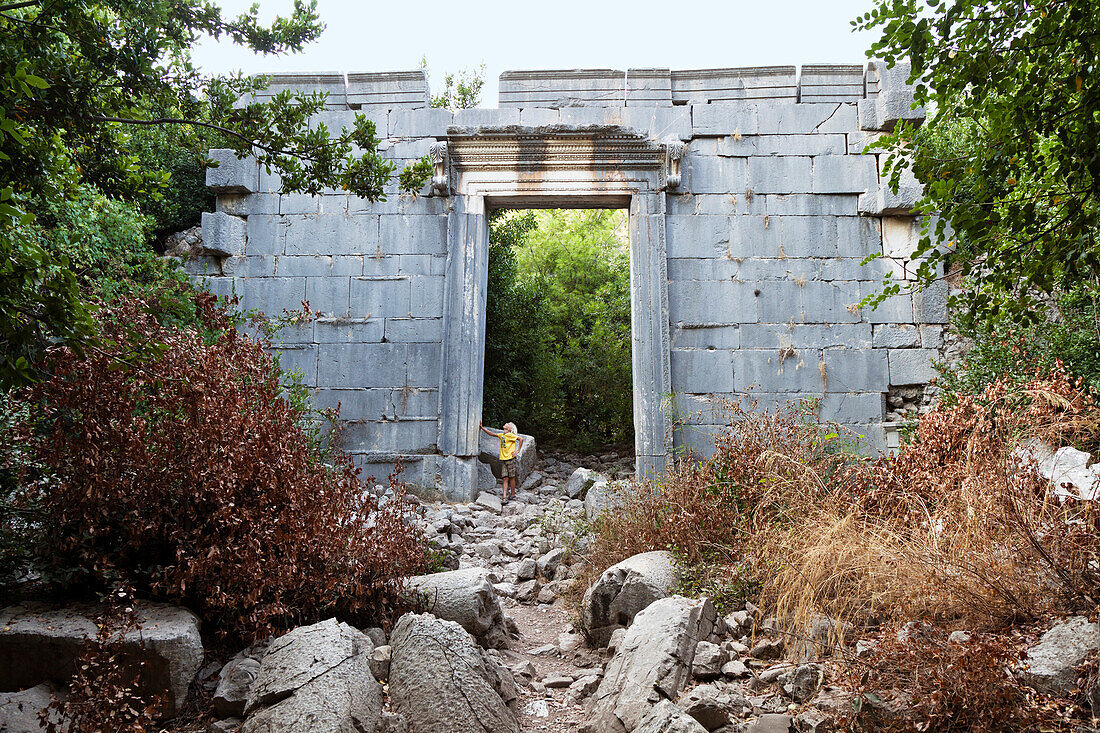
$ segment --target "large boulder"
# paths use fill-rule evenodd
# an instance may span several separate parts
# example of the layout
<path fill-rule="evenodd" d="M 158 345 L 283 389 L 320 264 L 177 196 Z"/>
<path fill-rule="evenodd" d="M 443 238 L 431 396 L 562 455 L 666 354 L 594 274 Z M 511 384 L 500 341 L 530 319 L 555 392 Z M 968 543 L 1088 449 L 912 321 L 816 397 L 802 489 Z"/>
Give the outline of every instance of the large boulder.
<path fill-rule="evenodd" d="M 521 485 L 533 470 L 537 461 L 537 452 L 535 439 L 531 435 L 520 434 L 523 443 L 516 457 L 516 474 L 517 485 Z M 500 442 L 499 438 L 481 432 L 479 440 L 479 451 L 478 460 L 489 466 L 494 477 L 499 480 L 502 476 L 501 462 L 499 458 Z"/>
<path fill-rule="evenodd" d="M 1064 694 L 1074 687 L 1076 680 L 1075 667 L 1081 663 L 1089 652 L 1100 648 L 1100 622 L 1090 622 L 1085 616 L 1075 616 L 1055 625 L 1041 637 L 1038 643 L 1026 652 L 1024 673 L 1025 680 L 1038 690 L 1056 695 Z"/>
<path fill-rule="evenodd" d="M 711 635 L 717 618 L 714 607 L 708 599 L 691 600 L 678 595 L 655 601 L 636 616 L 611 660 L 597 691 L 588 704 L 585 729 L 589 733 L 629 733 L 636 730 L 662 701 L 675 700 L 684 687 L 689 677 L 697 641 Z M 677 715 L 677 725 L 686 725 L 682 720 L 683 716 Z"/>
<path fill-rule="evenodd" d="M 586 492 L 596 483 L 600 481 L 607 482 L 607 477 L 595 471 L 581 467 L 578 467 L 570 476 L 567 480 L 563 488 L 564 493 L 571 499 L 580 499 L 584 497 Z"/>
<path fill-rule="evenodd" d="M 348 625 L 330 618 L 320 623 L 295 629 L 273 642 L 264 657 L 250 690 L 245 710 L 247 716 L 240 733 L 273 733 L 277 731 L 294 731 L 298 733 L 354 733 L 377 730 L 382 712 L 382 687 L 370 673 L 370 660 L 373 644 L 368 636 Z"/>
<path fill-rule="evenodd" d="M 633 733 L 706 733 L 707 729 L 681 709 L 666 700 L 662 701 L 651 708 Z"/>
<path fill-rule="evenodd" d="M 390 667 L 389 690 L 394 709 L 401 714 L 415 733 L 514 733 L 518 731 L 518 721 L 513 708 L 518 704 L 518 692 L 511 674 L 502 668 L 482 649 L 477 646 L 469 633 L 455 622 L 443 620 L 428 614 L 405 614 L 399 620 L 391 636 L 392 655 Z"/>
<path fill-rule="evenodd" d="M 509 641 L 502 605 L 493 587 L 489 573 L 486 569 L 476 567 L 408 578 L 407 583 L 408 592 L 416 595 L 409 599 L 420 609 L 428 612 L 439 618 L 456 622 L 476 638 L 481 645 L 487 648 L 507 648 Z"/>
<path fill-rule="evenodd" d="M 670 595 L 677 582 L 677 572 L 672 555 L 666 551 L 652 551 L 633 556 L 607 569 L 586 592 L 582 601 L 582 622 L 590 642 L 597 646 L 606 646 L 615 629 L 629 626 L 638 613 L 654 602 Z"/>
<path fill-rule="evenodd" d="M 37 686 L 45 682 L 66 683 L 76 670 L 75 661 L 97 634 L 96 619 L 104 612 L 100 606 L 81 605 L 55 609 L 27 604 L 9 607 L 0 612 L 0 691 L 12 692 Z M 163 700 L 157 713 L 167 716 L 174 715 L 183 706 L 190 685 L 202 663 L 204 654 L 197 617 L 187 609 L 169 605 L 139 602 L 135 604 L 136 626 L 121 632 L 123 664 L 143 664 L 139 691 L 143 696 Z"/>
<path fill-rule="evenodd" d="M 586 519 L 595 520 L 601 513 L 624 505 L 628 500 L 632 485 L 626 481 L 610 481 L 601 478 L 593 483 L 588 489 L 584 499 L 584 508 Z"/>
<path fill-rule="evenodd" d="M 17 692 L 0 692 L 0 733 L 39 733 L 48 729 L 42 722 L 41 716 L 51 704 L 53 699 L 53 692 L 48 684 L 43 684 Z M 48 722 L 59 726 L 63 721 L 57 711 L 53 710 L 48 713 Z"/>
<path fill-rule="evenodd" d="M 239 716 L 243 714 L 250 690 L 260 668 L 260 660 L 241 654 L 231 660 L 221 669 L 218 682 L 212 702 L 216 713 L 222 717 Z"/>

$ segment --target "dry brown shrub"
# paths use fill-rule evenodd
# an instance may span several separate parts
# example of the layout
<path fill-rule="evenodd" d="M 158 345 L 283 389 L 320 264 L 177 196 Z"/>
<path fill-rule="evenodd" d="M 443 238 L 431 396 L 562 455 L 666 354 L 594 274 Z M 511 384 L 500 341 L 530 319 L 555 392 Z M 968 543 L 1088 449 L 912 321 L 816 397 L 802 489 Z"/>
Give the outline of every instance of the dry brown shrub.
<path fill-rule="evenodd" d="M 36 488 L 40 539 L 36 551 L 48 569 L 75 591 L 101 592 L 119 582 L 134 587 L 141 595 L 185 605 L 199 614 L 214 634 L 253 640 L 275 630 L 335 615 L 364 626 L 386 621 L 398 610 L 401 579 L 420 570 L 425 558 L 421 536 L 406 520 L 411 509 L 395 476 L 396 499 L 382 506 L 344 455 L 329 465 L 300 414 L 286 398 L 281 376 L 263 341 L 240 334 L 230 313 L 205 294 L 197 297 L 209 331 L 165 326 L 147 301 L 127 299 L 102 311 L 102 345 L 81 355 L 63 347 L 48 351 L 49 378 L 24 396 L 39 408 L 40 421 L 26 425 L 26 437 L 35 455 L 57 478 Z"/>
<path fill-rule="evenodd" d="M 1043 696 L 1021 683 L 1015 675 L 1020 655 L 1019 639 L 1008 636 L 973 634 L 964 641 L 949 641 L 945 631 L 928 626 L 900 631 L 895 625 L 883 633 L 880 643 L 858 666 L 850 667 L 840 685 L 856 692 L 852 710 L 837 722 L 841 730 L 893 733 L 924 731 L 971 733 L 1001 733 L 1005 731 L 1071 731 L 1075 709 L 1053 705 Z"/>
<path fill-rule="evenodd" d="M 922 417 L 916 433 L 895 458 L 880 457 L 853 473 L 848 487 L 835 487 L 834 496 L 805 505 L 797 524 L 764 526 L 752 536 L 750 553 L 776 560 L 776 571 L 765 578 L 761 600 L 781 615 L 800 623 L 819 613 L 863 624 L 880 618 L 933 620 L 949 627 L 994 628 L 1053 612 L 1096 609 L 1100 579 L 1097 570 L 1100 521 L 1096 507 L 1088 502 L 1060 501 L 1016 449 L 1035 437 L 1054 443 L 1095 440 L 1100 414 L 1089 393 L 1063 372 L 1056 369 L 1015 390 L 997 382 L 979 396 L 961 398 L 956 406 L 936 408 Z"/>

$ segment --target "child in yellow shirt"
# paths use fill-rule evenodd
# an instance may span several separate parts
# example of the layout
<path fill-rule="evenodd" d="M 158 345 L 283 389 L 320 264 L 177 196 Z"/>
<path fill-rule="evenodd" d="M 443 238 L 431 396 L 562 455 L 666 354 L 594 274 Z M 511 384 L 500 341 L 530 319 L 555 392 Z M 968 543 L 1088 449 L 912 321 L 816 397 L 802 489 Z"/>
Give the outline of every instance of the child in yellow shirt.
<path fill-rule="evenodd" d="M 517 426 L 510 422 L 503 425 L 503 431 L 495 431 L 485 427 L 479 423 L 479 427 L 484 433 L 500 438 L 499 458 L 502 466 L 503 502 L 507 503 L 509 499 L 515 497 L 517 476 L 516 457 L 523 444 L 523 438 L 519 436 Z"/>

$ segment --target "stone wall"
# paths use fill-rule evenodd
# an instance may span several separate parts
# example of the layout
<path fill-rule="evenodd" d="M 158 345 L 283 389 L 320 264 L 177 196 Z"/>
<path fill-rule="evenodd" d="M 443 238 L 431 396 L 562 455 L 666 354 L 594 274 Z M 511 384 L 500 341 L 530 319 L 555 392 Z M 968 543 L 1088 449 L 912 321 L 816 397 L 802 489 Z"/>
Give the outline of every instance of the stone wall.
<path fill-rule="evenodd" d="M 500 78 L 500 108 L 455 111 L 431 108 L 424 73 L 276 75 L 269 91 L 293 88 L 328 90 L 330 108 L 316 120 L 337 129 L 359 111 L 376 122 L 386 156 L 400 166 L 426 155 L 434 142 L 510 130 L 545 140 L 573 130 L 610 129 L 654 141 L 685 141 L 679 186 L 671 176 L 664 191 L 663 239 L 666 256 L 668 336 L 675 442 L 706 454 L 718 423 L 715 402 L 752 391 L 765 407 L 798 396 L 818 396 L 822 416 L 846 424 L 882 445 L 886 395 L 899 387 L 927 383 L 946 317 L 946 291 L 893 297 L 874 311 L 856 305 L 877 287 L 886 271 L 912 278 L 912 267 L 904 258 L 920 225 L 909 213 L 920 191 L 911 179 L 894 195 L 880 178 L 878 156 L 861 151 L 899 119 L 920 119 L 903 71 L 872 62 L 867 68 L 838 65 L 678 71 L 663 69 L 506 72 Z M 282 336 L 282 362 L 301 369 L 321 408 L 341 404 L 343 446 L 371 473 L 384 476 L 400 456 L 409 465 L 408 478 L 427 484 L 447 484 L 439 450 L 441 368 L 445 293 L 448 287 L 448 233 L 461 192 L 424 190 L 417 198 L 400 197 L 391 183 L 388 201 L 374 204 L 334 190 L 318 197 L 280 194 L 279 179 L 223 151 L 212 151 L 222 166 L 209 171 L 208 183 L 218 194 L 216 211 L 203 217 L 204 256 L 189 262 L 190 271 L 217 294 L 239 294 L 243 305 L 274 315 L 307 301 L 323 317 Z M 454 495 L 468 490 L 444 485 Z"/>

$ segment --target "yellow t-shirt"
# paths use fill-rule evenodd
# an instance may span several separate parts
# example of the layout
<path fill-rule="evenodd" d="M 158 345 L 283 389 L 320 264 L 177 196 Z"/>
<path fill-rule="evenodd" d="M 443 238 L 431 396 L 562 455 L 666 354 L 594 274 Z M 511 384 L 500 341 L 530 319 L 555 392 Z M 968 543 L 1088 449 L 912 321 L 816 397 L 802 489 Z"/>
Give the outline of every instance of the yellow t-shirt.
<path fill-rule="evenodd" d="M 517 433 L 507 432 L 503 432 L 499 434 L 500 440 L 500 446 L 499 457 L 501 461 L 513 459 L 516 454 L 516 445 L 518 438 Z"/>

